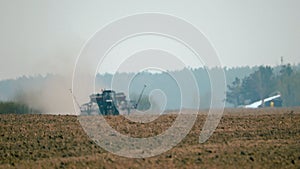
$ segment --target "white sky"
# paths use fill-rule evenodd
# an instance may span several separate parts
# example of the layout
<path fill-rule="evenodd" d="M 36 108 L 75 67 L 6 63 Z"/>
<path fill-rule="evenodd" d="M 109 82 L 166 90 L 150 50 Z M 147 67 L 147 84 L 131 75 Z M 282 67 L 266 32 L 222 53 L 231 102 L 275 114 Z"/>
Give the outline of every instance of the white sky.
<path fill-rule="evenodd" d="M 190 1 L 160 0 L 142 1 L 138 0 L 132 1 L 118 1 L 112 0 L 102 1 L 94 0 L 86 1 L 64 0 L 0 0 L 0 79 L 13 78 L 23 75 L 30 75 L 51 73 L 70 74 L 73 70 L 75 60 L 80 50 L 89 37 L 102 27 L 112 21 L 131 14 L 147 12 L 159 12 L 169 14 L 183 18 L 194 25 L 205 34 L 216 48 L 222 64 L 229 67 L 233 66 L 256 65 L 264 64 L 275 65 L 280 64 L 280 57 L 283 56 L 285 62 L 294 63 L 300 63 L 300 0 L 256 0 L 248 1 L 244 0 L 210 1 Z M 111 71 L 112 67 L 107 66 L 103 71 Z"/>

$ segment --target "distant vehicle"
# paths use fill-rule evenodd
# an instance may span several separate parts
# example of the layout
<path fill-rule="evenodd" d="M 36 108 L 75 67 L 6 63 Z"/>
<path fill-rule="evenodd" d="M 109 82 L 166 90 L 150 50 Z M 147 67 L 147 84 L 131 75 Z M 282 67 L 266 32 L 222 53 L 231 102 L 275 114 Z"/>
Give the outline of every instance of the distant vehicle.
<path fill-rule="evenodd" d="M 246 108 L 253 108 L 268 107 L 282 107 L 282 101 L 281 96 L 282 95 L 278 94 L 277 95 L 269 97 L 264 99 L 264 105 L 261 104 L 263 104 L 262 100 L 257 101 L 248 105 L 244 106 Z"/>
<path fill-rule="evenodd" d="M 136 109 L 138 106 L 142 97 L 144 91 L 146 87 L 146 85 L 144 85 L 144 87 L 141 93 L 137 102 L 130 100 L 126 100 L 126 96 L 123 92 L 117 93 L 113 90 L 104 90 L 100 93 L 90 95 L 90 102 L 86 103 L 81 106 L 80 107 L 81 112 L 85 113 L 90 114 L 94 111 L 95 111 L 95 102 L 97 106 L 98 105 L 99 112 L 103 115 L 119 115 L 121 111 L 122 112 L 125 113 L 130 114 L 131 109 Z"/>

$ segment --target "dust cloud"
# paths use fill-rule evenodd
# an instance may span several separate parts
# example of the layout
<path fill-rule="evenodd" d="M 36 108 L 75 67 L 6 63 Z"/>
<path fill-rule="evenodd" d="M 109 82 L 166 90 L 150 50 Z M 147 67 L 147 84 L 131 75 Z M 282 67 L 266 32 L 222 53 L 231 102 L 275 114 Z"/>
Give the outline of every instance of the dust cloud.
<path fill-rule="evenodd" d="M 46 78 L 41 84 L 37 85 L 34 84 L 31 86 L 22 87 L 22 89 L 18 90 L 15 95 L 14 98 L 15 101 L 20 102 L 26 104 L 30 107 L 43 113 L 50 114 L 76 114 L 74 110 L 73 104 L 73 100 L 72 95 L 70 90 L 72 85 L 70 76 L 54 75 L 56 76 L 51 76 Z"/>

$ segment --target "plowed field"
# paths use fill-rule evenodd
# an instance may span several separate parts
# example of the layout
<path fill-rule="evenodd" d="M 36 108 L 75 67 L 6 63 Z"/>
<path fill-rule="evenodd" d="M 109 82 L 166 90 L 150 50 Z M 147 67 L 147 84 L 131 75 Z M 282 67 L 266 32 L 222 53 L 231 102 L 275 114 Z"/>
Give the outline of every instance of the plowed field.
<path fill-rule="evenodd" d="M 260 109 L 250 110 L 240 109 L 226 110 L 216 130 L 206 143 L 200 144 L 198 139 L 206 117 L 205 112 L 201 113 L 198 117 L 194 126 L 185 139 L 172 149 L 160 155 L 148 158 L 130 158 L 120 157 L 104 150 L 92 141 L 86 134 L 82 128 L 76 116 L 64 115 L 0 115 L 0 168 L 300 168 L 300 108 L 292 108 L 288 109 Z M 110 125 L 121 133 L 136 137 L 147 137 L 154 136 L 161 133 L 169 127 L 174 122 L 176 114 L 161 115 L 158 119 L 148 124 L 133 123 L 121 116 L 110 116 L 106 118 Z"/>

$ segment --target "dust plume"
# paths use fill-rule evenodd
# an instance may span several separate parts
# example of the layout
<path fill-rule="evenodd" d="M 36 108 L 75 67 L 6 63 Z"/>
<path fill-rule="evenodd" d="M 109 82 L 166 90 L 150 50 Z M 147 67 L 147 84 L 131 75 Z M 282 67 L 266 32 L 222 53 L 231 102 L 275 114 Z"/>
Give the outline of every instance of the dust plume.
<path fill-rule="evenodd" d="M 15 93 L 14 99 L 15 101 L 27 104 L 29 106 L 34 109 L 36 109 L 44 113 L 51 114 L 75 114 L 73 104 L 72 96 L 69 89 L 71 88 L 71 78 L 66 76 L 56 75 L 52 75 L 45 78 L 43 82 L 37 85 L 33 84 L 29 86 L 24 86 Z"/>

